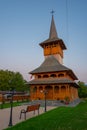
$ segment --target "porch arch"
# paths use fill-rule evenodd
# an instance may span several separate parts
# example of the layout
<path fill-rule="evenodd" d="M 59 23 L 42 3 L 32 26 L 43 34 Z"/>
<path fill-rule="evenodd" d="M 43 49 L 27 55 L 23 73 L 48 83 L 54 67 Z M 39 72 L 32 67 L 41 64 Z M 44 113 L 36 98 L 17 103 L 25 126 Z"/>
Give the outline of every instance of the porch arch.
<path fill-rule="evenodd" d="M 58 74 L 58 77 L 64 77 L 64 75 L 65 74 L 62 73 Z"/>
<path fill-rule="evenodd" d="M 39 92 L 40 92 L 44 89 L 43 88 L 41 85 L 39 88 Z"/>
<path fill-rule="evenodd" d="M 43 74 L 43 78 L 48 78 L 49 77 L 46 73 L 44 76 Z"/>
<path fill-rule="evenodd" d="M 56 77 L 56 74 L 51 74 L 50 77 Z"/>
<path fill-rule="evenodd" d="M 59 93 L 59 86 L 55 86 L 54 88 L 54 92 L 57 93 Z"/>
<path fill-rule="evenodd" d="M 50 86 L 45 86 L 45 90 L 47 91 L 46 98 L 49 99 L 53 99 L 53 90 L 52 86 L 48 85 Z"/>

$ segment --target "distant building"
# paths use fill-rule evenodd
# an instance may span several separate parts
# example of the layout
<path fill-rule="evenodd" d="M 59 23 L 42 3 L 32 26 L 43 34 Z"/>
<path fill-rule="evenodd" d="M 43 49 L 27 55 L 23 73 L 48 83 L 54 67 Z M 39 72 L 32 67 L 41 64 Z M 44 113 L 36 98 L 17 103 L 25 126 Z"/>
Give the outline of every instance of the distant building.
<path fill-rule="evenodd" d="M 44 98 L 44 94 L 42 92 L 46 91 L 47 92 L 46 97 L 49 100 L 63 100 L 67 97 L 72 101 L 78 98 L 78 87 L 79 87 L 75 82 L 76 79 L 77 81 L 77 78 L 73 71 L 67 67 L 63 65 L 63 56 L 64 58 L 63 52 L 66 48 L 64 41 L 58 37 L 54 20 L 54 17 L 52 13 L 52 18 L 51 23 L 49 37 L 48 39 L 44 41 L 39 44 L 43 49 L 44 55 L 45 58 L 43 62 L 39 67 L 29 73 L 33 75 L 31 76 L 35 76 L 33 77 L 35 78 L 28 83 L 30 86 L 30 96 L 31 100 L 36 100 L 38 99 L 43 100 Z"/>

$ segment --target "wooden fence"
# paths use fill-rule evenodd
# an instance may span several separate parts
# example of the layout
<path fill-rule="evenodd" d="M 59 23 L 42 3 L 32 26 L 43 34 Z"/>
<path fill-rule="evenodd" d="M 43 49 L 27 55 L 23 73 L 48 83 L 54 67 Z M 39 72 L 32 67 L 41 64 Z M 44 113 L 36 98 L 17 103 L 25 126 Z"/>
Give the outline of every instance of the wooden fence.
<path fill-rule="evenodd" d="M 13 97 L 13 101 L 18 101 L 16 102 L 21 101 L 25 101 L 30 99 L 30 96 L 28 95 L 14 95 Z M 10 101 L 10 98 L 6 98 L 5 96 L 0 96 L 0 102 L 3 102 Z"/>

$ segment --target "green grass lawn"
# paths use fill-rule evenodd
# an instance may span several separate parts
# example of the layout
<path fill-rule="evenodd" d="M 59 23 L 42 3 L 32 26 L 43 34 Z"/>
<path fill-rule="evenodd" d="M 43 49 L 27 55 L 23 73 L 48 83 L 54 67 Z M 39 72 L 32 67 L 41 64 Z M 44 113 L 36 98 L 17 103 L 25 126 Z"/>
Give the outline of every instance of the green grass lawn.
<path fill-rule="evenodd" d="M 83 102 L 81 102 L 78 106 L 74 107 L 60 107 L 53 110 L 47 112 L 43 114 L 27 120 L 12 127 L 5 130 L 87 130 L 87 101 Z"/>
<path fill-rule="evenodd" d="M 4 103 L 2 107 L 2 104 L 0 104 L 0 109 L 2 109 L 9 108 L 11 105 L 9 101 L 8 103 Z M 18 102 L 13 102 L 13 106 L 15 107 L 27 102 L 29 101 L 20 101 Z"/>

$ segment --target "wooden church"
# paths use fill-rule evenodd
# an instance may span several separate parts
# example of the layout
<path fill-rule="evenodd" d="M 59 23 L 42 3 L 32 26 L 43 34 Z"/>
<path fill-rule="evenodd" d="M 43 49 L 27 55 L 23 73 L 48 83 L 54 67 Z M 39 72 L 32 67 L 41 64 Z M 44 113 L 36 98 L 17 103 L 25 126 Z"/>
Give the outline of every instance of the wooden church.
<path fill-rule="evenodd" d="M 34 79 L 28 82 L 30 83 L 28 83 L 30 86 L 30 96 L 31 100 L 38 100 L 36 99 L 43 100 L 44 98 L 44 92 L 46 92 L 46 99 L 51 100 L 64 100 L 67 96 L 71 102 L 72 101 L 78 98 L 78 87 L 79 87 L 75 82 L 76 79 L 77 81 L 77 78 L 73 71 L 69 68 L 63 65 L 63 60 L 64 54 L 63 56 L 63 51 L 66 50 L 66 46 L 63 40 L 58 37 L 54 20 L 54 17 L 52 13 L 52 18 L 51 23 L 49 37 L 48 39 L 44 41 L 39 44 L 43 49 L 44 56 L 44 60 L 42 64 L 37 68 L 29 73 L 33 76 L 34 76 Z"/>

